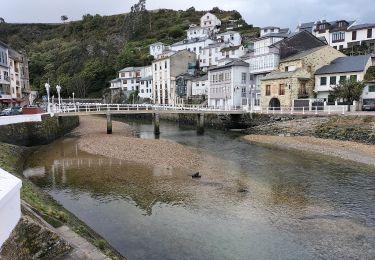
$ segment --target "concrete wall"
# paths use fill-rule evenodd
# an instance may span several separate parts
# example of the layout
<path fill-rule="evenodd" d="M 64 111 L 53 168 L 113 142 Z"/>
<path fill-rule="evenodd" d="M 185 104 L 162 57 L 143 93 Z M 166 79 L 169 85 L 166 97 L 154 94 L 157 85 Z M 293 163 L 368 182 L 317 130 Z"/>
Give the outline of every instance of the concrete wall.
<path fill-rule="evenodd" d="M 79 125 L 79 119 L 77 116 L 67 117 L 51 117 L 48 115 L 42 115 L 42 122 L 28 122 L 8 125 L 4 125 L 0 126 L 0 142 L 18 145 L 27 146 L 31 146 L 38 145 L 47 144 L 69 132 Z"/>
<path fill-rule="evenodd" d="M 17 178 L 5 171 L 0 168 L 0 230 L 0 248 L 7 239 L 17 224 L 21 216 L 21 205 L 20 198 L 21 180 Z"/>

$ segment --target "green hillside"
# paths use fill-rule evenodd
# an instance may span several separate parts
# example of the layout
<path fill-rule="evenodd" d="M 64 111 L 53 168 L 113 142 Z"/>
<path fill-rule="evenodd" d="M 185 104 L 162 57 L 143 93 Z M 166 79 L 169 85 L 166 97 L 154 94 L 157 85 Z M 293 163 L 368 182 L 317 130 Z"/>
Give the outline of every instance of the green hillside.
<path fill-rule="evenodd" d="M 16 50 L 24 50 L 29 57 L 30 75 L 32 88 L 44 93 L 44 84 L 49 79 L 52 86 L 60 83 L 63 87 L 63 95 L 69 95 L 74 91 L 77 97 L 101 97 L 104 92 L 109 85 L 108 81 L 116 77 L 116 71 L 127 66 L 140 66 L 149 64 L 153 59 L 148 54 L 148 45 L 158 41 L 168 44 L 181 40 L 185 37 L 185 30 L 193 23 L 199 23 L 201 17 L 206 11 L 197 11 L 193 8 L 178 11 L 165 9 L 153 11 L 146 10 L 143 5 L 144 1 L 140 1 L 140 4 L 135 5 L 130 13 L 110 16 L 90 15 L 85 15 L 81 21 L 77 21 L 58 24 L 10 24 L 4 23 L 0 24 L 0 41 L 7 43 Z M 243 20 L 237 11 L 223 11 L 215 7 L 211 12 L 218 16 L 223 21 L 223 27 L 230 26 L 230 20 L 238 20 L 243 27 L 239 28 L 247 40 L 255 37 L 258 33 L 258 28 L 254 28 Z"/>

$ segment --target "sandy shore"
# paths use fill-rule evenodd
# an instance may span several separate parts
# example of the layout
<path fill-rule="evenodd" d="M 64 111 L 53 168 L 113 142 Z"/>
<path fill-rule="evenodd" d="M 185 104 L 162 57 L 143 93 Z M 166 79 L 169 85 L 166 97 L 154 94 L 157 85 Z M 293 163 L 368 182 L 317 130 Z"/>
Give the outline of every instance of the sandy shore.
<path fill-rule="evenodd" d="M 290 149 L 321 154 L 324 155 L 332 156 L 365 164 L 375 166 L 375 145 L 368 145 L 355 142 L 325 139 L 303 136 L 295 136 L 291 137 L 277 136 L 253 135 L 248 135 L 243 137 L 244 140 L 254 143 L 263 144 L 272 146 L 283 149 Z"/>

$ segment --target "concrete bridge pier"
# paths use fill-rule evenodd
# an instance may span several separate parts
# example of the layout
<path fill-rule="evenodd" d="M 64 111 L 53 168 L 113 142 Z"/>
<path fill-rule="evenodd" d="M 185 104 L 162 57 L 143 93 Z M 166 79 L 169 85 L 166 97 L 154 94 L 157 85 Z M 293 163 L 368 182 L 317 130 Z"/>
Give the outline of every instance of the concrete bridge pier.
<path fill-rule="evenodd" d="M 112 118 L 110 113 L 108 113 L 106 114 L 107 118 L 107 134 L 112 134 Z"/>
<path fill-rule="evenodd" d="M 154 113 L 153 117 L 154 119 L 154 133 L 155 135 L 159 135 L 160 133 L 160 120 L 159 115 L 158 113 Z"/>
<path fill-rule="evenodd" d="M 198 114 L 197 115 L 197 133 L 200 134 L 204 134 L 204 114 L 202 113 Z"/>

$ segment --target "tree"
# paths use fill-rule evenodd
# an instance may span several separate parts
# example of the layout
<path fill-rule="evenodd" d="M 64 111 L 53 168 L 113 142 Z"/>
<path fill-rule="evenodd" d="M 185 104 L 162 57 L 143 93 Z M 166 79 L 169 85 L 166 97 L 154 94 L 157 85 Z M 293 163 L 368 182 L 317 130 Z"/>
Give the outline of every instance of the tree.
<path fill-rule="evenodd" d="M 61 16 L 61 21 L 65 22 L 64 23 L 68 20 L 68 16 L 64 15 Z"/>
<path fill-rule="evenodd" d="M 340 82 L 340 84 L 332 88 L 332 91 L 329 93 L 335 97 L 335 99 L 340 99 L 340 98 L 348 102 L 348 110 L 350 107 L 350 103 L 351 105 L 353 101 L 359 101 L 363 92 L 364 86 L 365 88 L 365 83 L 361 81 L 357 81 L 353 79 L 348 79 L 350 80 L 344 80 Z"/>
<path fill-rule="evenodd" d="M 6 23 L 5 22 L 4 18 L 0 17 L 0 24 L 2 23 Z"/>

